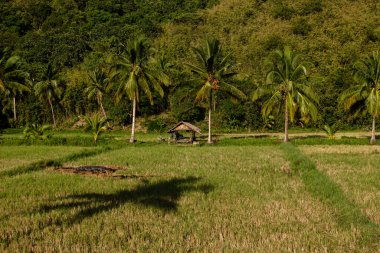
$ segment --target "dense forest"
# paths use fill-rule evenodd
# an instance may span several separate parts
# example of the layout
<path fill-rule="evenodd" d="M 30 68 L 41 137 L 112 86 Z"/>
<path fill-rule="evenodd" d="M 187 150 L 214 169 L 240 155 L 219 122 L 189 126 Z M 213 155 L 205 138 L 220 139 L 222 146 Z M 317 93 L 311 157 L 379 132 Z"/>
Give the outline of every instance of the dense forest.
<path fill-rule="evenodd" d="M 308 127 L 319 128 L 324 125 L 339 122 L 347 128 L 370 128 L 372 119 L 369 114 L 356 114 L 347 112 L 338 104 L 338 100 L 344 90 L 358 83 L 354 76 L 355 62 L 380 49 L 380 1 L 373 0 L 186 0 L 2 0 L 0 4 L 0 50 L 1 54 L 0 71 L 1 78 L 12 68 L 18 76 L 17 85 L 0 90 L 0 127 L 22 127 L 32 123 L 55 124 L 59 127 L 74 127 L 82 115 L 88 115 L 104 111 L 115 128 L 131 124 L 133 102 L 126 96 L 118 96 L 118 83 L 111 84 L 102 94 L 102 103 L 100 108 L 98 96 L 90 92 L 95 80 L 111 78 L 110 70 L 115 64 L 115 56 L 122 56 L 133 39 L 144 36 L 154 49 L 151 54 L 156 70 L 164 73 L 170 81 L 163 88 L 163 97 L 156 91 L 151 94 L 142 93 L 137 105 L 137 115 L 145 126 L 152 130 L 162 130 L 166 125 L 182 120 L 206 124 L 208 103 L 198 102 L 192 91 L 195 87 L 188 81 L 194 78 L 186 64 L 196 61 L 191 48 L 201 47 L 207 39 L 219 39 L 224 54 L 230 53 L 236 74 L 227 81 L 246 94 L 247 99 L 235 99 L 216 91 L 213 100 L 213 125 L 220 130 L 245 130 L 278 129 L 283 127 L 283 118 L 276 115 L 261 116 L 263 100 L 251 100 L 252 94 L 266 79 L 269 61 L 275 57 L 275 51 L 288 46 L 302 55 L 310 65 L 309 83 L 320 97 L 317 120 L 304 122 L 301 117 L 296 117 L 292 127 Z M 46 82 L 52 84 L 46 88 Z"/>

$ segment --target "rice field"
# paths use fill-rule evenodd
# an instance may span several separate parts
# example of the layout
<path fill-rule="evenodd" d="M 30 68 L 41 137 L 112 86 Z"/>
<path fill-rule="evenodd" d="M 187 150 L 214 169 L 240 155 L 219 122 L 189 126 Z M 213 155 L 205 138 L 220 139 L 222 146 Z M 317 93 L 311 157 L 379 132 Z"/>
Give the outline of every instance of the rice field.
<path fill-rule="evenodd" d="M 380 250 L 380 201 L 380 150 L 378 146 L 354 145 L 286 145 L 269 142 L 261 146 L 261 140 L 240 140 L 212 146 L 180 146 L 152 143 L 125 145 L 117 148 L 101 149 L 97 147 L 85 149 L 98 151 L 74 156 L 85 151 L 83 147 L 0 146 L 0 170 L 15 170 L 45 159 L 56 159 L 60 163 L 12 175 L 0 174 L 0 252 L 232 252 L 376 252 Z M 120 168 L 115 172 L 123 178 L 65 173 L 53 167 L 70 167 L 83 165 L 102 165 Z"/>

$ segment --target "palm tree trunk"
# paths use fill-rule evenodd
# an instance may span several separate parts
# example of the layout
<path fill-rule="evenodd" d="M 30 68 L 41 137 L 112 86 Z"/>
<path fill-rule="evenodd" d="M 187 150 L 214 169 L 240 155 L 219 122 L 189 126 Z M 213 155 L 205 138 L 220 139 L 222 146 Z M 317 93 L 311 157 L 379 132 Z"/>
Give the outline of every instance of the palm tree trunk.
<path fill-rule="evenodd" d="M 216 111 L 216 94 L 214 97 L 213 106 L 213 110 Z"/>
<path fill-rule="evenodd" d="M 376 132 L 375 128 L 376 130 L 376 114 L 373 114 L 372 126 L 372 130 L 370 144 L 372 145 L 376 144 L 376 135 L 375 130 Z"/>
<path fill-rule="evenodd" d="M 135 126 L 136 110 L 136 94 L 133 99 L 133 105 L 132 122 L 132 128 L 131 132 L 130 143 L 134 143 L 135 141 Z"/>
<path fill-rule="evenodd" d="M 99 101 L 100 107 L 105 118 L 107 118 L 107 115 L 102 103 L 102 99 L 99 99 Z"/>
<path fill-rule="evenodd" d="M 209 116 L 208 123 L 208 144 L 212 144 L 212 137 L 211 126 L 211 122 L 212 118 L 211 120 L 212 108 L 212 91 L 210 91 L 209 102 L 209 113 L 208 118 Z"/>
<path fill-rule="evenodd" d="M 48 100 L 50 107 L 52 115 L 54 129 L 56 126 L 56 122 L 55 118 L 54 109 L 50 98 L 48 98 Z"/>
<path fill-rule="evenodd" d="M 287 99 L 285 99 L 285 132 L 284 141 L 285 143 L 289 141 L 288 132 L 289 117 L 289 113 L 287 103 Z"/>
<path fill-rule="evenodd" d="M 16 105 L 16 96 L 13 96 L 13 108 L 14 120 L 14 124 L 17 120 Z"/>
<path fill-rule="evenodd" d="M 107 117 L 106 110 L 104 110 L 102 99 L 102 98 L 101 96 L 97 96 L 98 103 L 100 107 L 100 110 L 102 110 L 103 115 L 106 119 Z"/>

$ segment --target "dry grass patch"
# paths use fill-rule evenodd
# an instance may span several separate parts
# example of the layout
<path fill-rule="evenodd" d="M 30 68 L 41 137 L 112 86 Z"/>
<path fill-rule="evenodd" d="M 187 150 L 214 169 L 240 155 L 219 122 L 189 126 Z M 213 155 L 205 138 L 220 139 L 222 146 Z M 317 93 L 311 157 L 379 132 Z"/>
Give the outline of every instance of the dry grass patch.
<path fill-rule="evenodd" d="M 380 154 L 380 146 L 366 145 L 355 146 L 351 145 L 321 145 L 315 146 L 309 145 L 305 145 L 299 147 L 304 153 L 309 155 L 314 154 Z"/>
<path fill-rule="evenodd" d="M 256 147 L 252 146 L 208 147 L 178 147 L 159 145 L 148 147 L 129 147 L 68 163 L 64 166 L 93 165 L 103 165 L 128 167 L 124 175 L 156 175 L 156 177 L 142 177 L 119 180 L 39 171 L 4 179 L 0 203 L 0 219 L 0 251 L 23 251 L 46 252 L 57 251 L 84 252 L 88 251 L 97 252 L 109 251 L 116 252 L 134 251 L 141 252 L 215 252 L 228 251 L 251 252 L 292 252 L 296 251 L 323 252 L 327 251 L 348 252 L 358 247 L 357 242 L 361 232 L 354 229 L 344 230 L 336 223 L 332 210 L 309 194 L 300 179 L 292 174 L 288 164 L 277 146 Z"/>

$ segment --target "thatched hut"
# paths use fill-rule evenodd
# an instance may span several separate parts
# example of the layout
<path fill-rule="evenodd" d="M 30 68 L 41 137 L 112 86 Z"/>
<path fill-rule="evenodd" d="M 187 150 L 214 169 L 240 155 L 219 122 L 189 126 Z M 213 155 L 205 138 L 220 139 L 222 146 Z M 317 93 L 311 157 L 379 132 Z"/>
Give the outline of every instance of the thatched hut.
<path fill-rule="evenodd" d="M 174 127 L 167 132 L 172 135 L 171 140 L 172 141 L 177 142 L 194 143 L 196 140 L 196 133 L 201 134 L 201 130 L 197 127 L 187 122 L 181 121 Z M 184 136 L 179 132 L 186 132 L 191 133 L 189 138 L 184 138 Z"/>

